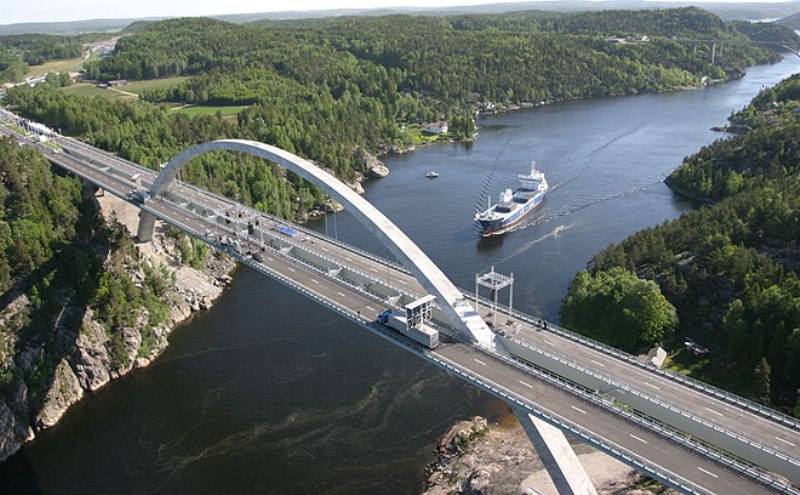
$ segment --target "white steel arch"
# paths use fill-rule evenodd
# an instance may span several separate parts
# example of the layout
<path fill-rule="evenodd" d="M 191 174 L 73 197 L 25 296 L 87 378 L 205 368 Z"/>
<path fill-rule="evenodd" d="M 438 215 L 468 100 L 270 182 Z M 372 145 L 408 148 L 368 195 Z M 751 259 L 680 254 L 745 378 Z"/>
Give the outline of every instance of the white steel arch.
<path fill-rule="evenodd" d="M 232 139 L 225 139 L 197 145 L 184 151 L 172 160 L 161 172 L 152 186 L 151 196 L 162 195 L 177 175 L 179 170 L 192 159 L 202 154 L 218 150 L 236 151 L 256 156 L 277 164 L 293 172 L 318 187 L 347 208 L 351 214 L 382 242 L 404 267 L 408 269 L 428 292 L 436 297 L 440 308 L 458 331 L 478 345 L 494 349 L 494 334 L 463 296 L 461 292 L 415 243 L 379 210 L 336 178 L 307 160 L 279 148 L 255 141 Z"/>

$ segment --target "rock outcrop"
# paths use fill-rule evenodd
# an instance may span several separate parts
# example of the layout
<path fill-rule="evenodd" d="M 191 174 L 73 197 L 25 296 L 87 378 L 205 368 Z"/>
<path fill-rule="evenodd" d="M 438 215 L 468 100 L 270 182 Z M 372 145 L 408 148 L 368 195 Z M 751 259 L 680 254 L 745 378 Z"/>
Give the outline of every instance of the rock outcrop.
<path fill-rule="evenodd" d="M 557 492 L 541 462 L 521 427 L 512 417 L 507 418 L 507 425 L 490 424 L 484 419 L 479 417 L 457 423 L 440 438 L 435 451 L 436 460 L 426 467 L 426 486 L 422 495 L 515 495 L 527 493 L 539 493 L 543 495 L 556 495 Z M 600 495 L 634 493 L 648 495 L 674 492 L 651 482 L 644 487 L 644 478 L 627 466 L 600 452 L 578 442 L 571 442 Z"/>
<path fill-rule="evenodd" d="M 363 164 L 363 170 L 366 170 L 366 176 L 372 178 L 381 178 L 386 177 L 389 173 L 388 167 L 375 155 L 363 149 L 359 149 L 360 157 Z"/>
<path fill-rule="evenodd" d="M 44 400 L 44 405 L 37 415 L 35 421 L 35 425 L 36 429 L 42 429 L 51 427 L 58 421 L 70 406 L 79 400 L 84 396 L 84 389 L 81 387 L 77 377 L 68 363 L 66 359 L 62 359 L 58 364 L 50 387 Z"/>
<path fill-rule="evenodd" d="M 372 178 L 381 178 L 385 177 L 389 175 L 389 169 L 386 165 L 382 164 L 375 165 L 368 169 L 367 175 Z"/>

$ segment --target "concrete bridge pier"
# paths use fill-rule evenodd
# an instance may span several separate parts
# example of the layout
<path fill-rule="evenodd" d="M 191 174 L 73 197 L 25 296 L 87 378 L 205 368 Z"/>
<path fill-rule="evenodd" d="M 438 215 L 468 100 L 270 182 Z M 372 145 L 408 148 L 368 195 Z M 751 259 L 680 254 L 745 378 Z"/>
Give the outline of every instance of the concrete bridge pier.
<path fill-rule="evenodd" d="M 82 194 L 84 198 L 89 199 L 94 198 L 96 195 L 98 190 L 100 190 L 100 187 L 89 181 L 83 179 L 81 180 L 82 186 Z"/>
<path fill-rule="evenodd" d="M 150 242 L 152 239 L 156 217 L 150 213 L 144 210 L 140 210 L 139 216 L 140 218 L 137 233 L 137 238 L 138 242 L 143 243 Z"/>
<path fill-rule="evenodd" d="M 514 407 L 513 410 L 516 416 L 540 457 L 549 475 L 560 495 L 597 495 L 595 488 L 562 431 L 535 417 L 522 408 Z"/>

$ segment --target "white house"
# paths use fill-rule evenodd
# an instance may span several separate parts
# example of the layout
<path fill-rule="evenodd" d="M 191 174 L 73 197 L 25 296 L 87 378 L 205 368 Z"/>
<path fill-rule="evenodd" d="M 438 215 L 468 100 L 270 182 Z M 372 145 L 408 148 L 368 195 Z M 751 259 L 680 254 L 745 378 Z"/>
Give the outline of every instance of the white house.
<path fill-rule="evenodd" d="M 426 124 L 423 127 L 424 131 L 429 133 L 436 134 L 442 134 L 448 132 L 448 123 L 445 121 L 437 121 L 437 122 Z"/>

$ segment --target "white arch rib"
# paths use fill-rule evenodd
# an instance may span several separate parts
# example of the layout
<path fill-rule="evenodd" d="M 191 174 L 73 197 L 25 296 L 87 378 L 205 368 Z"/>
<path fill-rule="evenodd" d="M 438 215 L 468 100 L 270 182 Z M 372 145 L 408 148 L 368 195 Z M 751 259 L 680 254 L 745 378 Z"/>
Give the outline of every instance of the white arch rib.
<path fill-rule="evenodd" d="M 236 151 L 256 156 L 277 164 L 293 172 L 318 187 L 347 208 L 350 213 L 384 244 L 402 265 L 408 269 L 426 290 L 437 298 L 437 303 L 456 330 L 479 345 L 490 348 L 494 347 L 494 335 L 483 320 L 463 297 L 460 291 L 420 248 L 392 222 L 375 207 L 336 178 L 310 162 L 291 153 L 273 146 L 249 140 L 226 139 L 200 144 L 186 150 L 170 161 L 154 182 L 151 193 L 154 196 L 163 194 L 185 164 L 199 155 L 216 150 Z"/>

